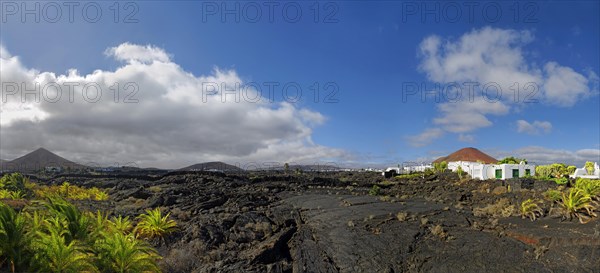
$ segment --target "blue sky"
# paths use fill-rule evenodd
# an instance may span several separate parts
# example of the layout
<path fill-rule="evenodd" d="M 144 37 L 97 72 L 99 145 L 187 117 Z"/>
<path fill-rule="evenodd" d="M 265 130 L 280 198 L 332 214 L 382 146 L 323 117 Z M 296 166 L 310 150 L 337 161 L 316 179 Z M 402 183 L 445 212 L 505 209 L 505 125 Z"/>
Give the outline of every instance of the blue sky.
<path fill-rule="evenodd" d="M 293 24 L 283 15 L 282 4 L 274 8 L 273 23 L 267 17 L 268 9 L 263 2 L 225 2 L 227 9 L 240 5 L 240 23 L 230 14 L 221 20 L 223 3 L 218 2 L 216 14 L 208 14 L 207 7 L 215 7 L 216 2 L 184 1 L 135 2 L 134 23 L 123 23 L 124 17 L 132 10 L 120 5 L 119 23 L 113 22 L 112 2 L 99 2 L 103 15 L 97 23 L 87 22 L 77 7 L 72 24 L 65 15 L 55 24 L 42 15 L 38 24 L 31 15 L 21 22 L 21 11 L 9 15 L 4 5 L 0 39 L 7 58 L 18 56 L 20 68 L 37 71 L 32 80 L 47 71 L 66 76 L 69 69 L 77 69 L 78 75 L 85 76 L 99 70 L 107 74 L 128 66 L 152 65 L 144 61 L 132 62 L 131 52 L 162 52 L 169 55 L 167 62 L 178 65 L 182 71 L 197 77 L 213 75 L 215 70 L 231 71 L 243 82 L 298 83 L 302 88 L 302 100 L 291 103 L 290 128 L 275 122 L 226 118 L 227 111 L 234 111 L 236 117 L 265 106 L 281 122 L 282 88 L 275 89 L 275 102 L 253 108 L 246 105 L 224 109 L 210 108 L 184 113 L 196 116 L 209 126 L 229 125 L 219 131 L 227 153 L 205 147 L 221 147 L 215 142 L 196 141 L 213 135 L 203 130 L 186 132 L 186 136 L 160 136 L 143 126 L 120 127 L 127 123 L 152 125 L 152 119 L 140 121 L 116 113 L 138 112 L 136 107 L 119 108 L 111 119 L 101 115 L 111 115 L 111 111 L 99 109 L 76 120 L 58 118 L 82 109 L 75 106 L 38 105 L 45 118 L 23 118 L 6 121 L 2 126 L 2 158 L 8 159 L 42 146 L 79 161 L 112 162 L 133 161 L 139 164 L 171 167 L 216 159 L 237 162 L 255 161 L 294 162 L 334 161 L 353 166 L 382 166 L 417 160 L 428 160 L 471 145 L 496 156 L 519 155 L 539 163 L 554 161 L 577 163 L 587 160 L 600 161 L 600 97 L 597 92 L 600 66 L 600 7 L 598 1 L 540 2 L 481 2 L 473 6 L 471 19 L 468 4 L 458 1 L 456 7 L 443 2 L 352 1 L 346 2 L 286 2 L 293 8 L 299 6 L 303 16 Z M 437 103 L 429 96 L 424 103 L 417 94 L 402 102 L 403 85 L 415 83 L 434 90 L 436 84 L 446 86 L 454 82 L 500 83 L 503 99 L 493 105 L 476 94 L 474 102 L 453 103 L 443 99 Z M 535 83 L 537 104 L 511 100 L 510 82 L 528 83 L 531 78 Z M 153 114 L 160 110 L 161 86 L 154 86 L 160 91 L 147 91 L 140 82 L 140 101 Z M 179 123 L 187 128 L 199 125 L 168 111 L 154 117 L 154 123 Z M 113 140 L 85 142 L 99 135 L 85 135 L 87 126 L 99 128 Z M 262 132 L 249 136 L 234 128 L 242 122 L 257 122 L 262 126 L 250 126 L 246 130 Z M 323 89 L 330 82 L 339 87 L 332 104 L 324 101 L 332 89 Z M 251 19 L 254 3 L 261 8 L 262 15 L 256 24 Z M 317 103 L 310 88 L 316 81 L 321 87 Z M 183 144 L 170 150 L 151 148 L 173 145 L 169 139 Z M 46 136 L 22 140 L 19 135 L 32 133 Z M 59 123 L 70 134 L 53 132 Z M 107 51 L 125 44 L 122 53 Z M 15 110 L 5 105 L 2 115 Z M 9 66 L 3 63 L 3 74 L 8 75 Z M 321 11 L 315 23 L 315 6 Z M 140 140 L 152 143 L 138 147 Z M 131 81 L 145 81 L 133 75 Z M 54 138 L 78 145 L 66 145 Z M 242 139 L 245 145 L 231 144 Z M 462 15 L 454 21 L 457 9 Z M 194 148 L 183 149 L 185 142 Z"/>

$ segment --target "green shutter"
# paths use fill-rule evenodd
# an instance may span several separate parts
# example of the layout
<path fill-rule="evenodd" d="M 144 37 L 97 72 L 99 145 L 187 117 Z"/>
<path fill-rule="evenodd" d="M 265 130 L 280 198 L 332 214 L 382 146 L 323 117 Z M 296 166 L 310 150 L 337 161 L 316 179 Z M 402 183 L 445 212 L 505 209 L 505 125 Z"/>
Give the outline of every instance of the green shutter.
<path fill-rule="evenodd" d="M 500 169 L 496 169 L 495 172 L 495 177 L 498 179 L 502 179 L 502 170 Z"/>
<path fill-rule="evenodd" d="M 512 172 L 512 177 L 514 178 L 518 178 L 519 176 L 519 169 L 513 169 Z"/>
<path fill-rule="evenodd" d="M 525 175 L 527 176 L 531 176 L 531 172 L 530 169 L 525 169 Z"/>

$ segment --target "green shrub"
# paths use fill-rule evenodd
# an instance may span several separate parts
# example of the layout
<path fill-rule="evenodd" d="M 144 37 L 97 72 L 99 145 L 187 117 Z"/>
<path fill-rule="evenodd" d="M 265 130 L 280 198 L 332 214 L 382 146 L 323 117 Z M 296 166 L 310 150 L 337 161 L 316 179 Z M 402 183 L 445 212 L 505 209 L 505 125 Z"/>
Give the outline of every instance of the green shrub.
<path fill-rule="evenodd" d="M 448 165 L 446 161 L 442 161 L 441 163 L 435 163 L 433 164 L 433 168 L 436 173 L 442 173 L 446 170 Z"/>
<path fill-rule="evenodd" d="M 511 156 L 512 157 L 507 157 L 497 162 L 497 164 L 520 164 L 521 161 L 525 162 L 525 164 L 527 164 L 527 160 L 525 159 L 516 158 Z"/>
<path fill-rule="evenodd" d="M 556 201 L 560 201 L 562 198 L 562 192 L 555 190 L 550 189 L 550 190 L 545 191 L 543 195 L 547 200 L 555 202 Z"/>
<path fill-rule="evenodd" d="M 398 175 L 393 178 L 397 179 L 406 179 L 421 178 L 423 174 L 421 173 L 411 173 L 409 174 L 404 174 Z"/>
<path fill-rule="evenodd" d="M 584 167 L 586 170 L 588 174 L 588 175 L 592 175 L 594 173 L 595 167 L 593 162 L 592 162 L 589 161 L 585 163 Z"/>
<path fill-rule="evenodd" d="M 369 191 L 369 195 L 373 195 L 374 196 L 379 195 L 381 190 L 379 186 L 377 185 L 373 185 L 371 189 Z"/>
<path fill-rule="evenodd" d="M 88 189 L 74 185 L 73 185 L 68 182 L 63 182 L 63 184 L 56 186 L 35 186 L 33 190 L 34 190 L 36 196 L 40 198 L 46 198 L 56 196 L 60 196 L 63 198 L 71 200 L 94 200 L 101 201 L 108 200 L 109 196 L 107 192 L 94 187 Z"/>
<path fill-rule="evenodd" d="M 556 184 L 560 185 L 564 185 L 568 183 L 569 182 L 568 178 L 564 177 L 560 177 L 562 178 L 554 178 L 553 180 Z"/>

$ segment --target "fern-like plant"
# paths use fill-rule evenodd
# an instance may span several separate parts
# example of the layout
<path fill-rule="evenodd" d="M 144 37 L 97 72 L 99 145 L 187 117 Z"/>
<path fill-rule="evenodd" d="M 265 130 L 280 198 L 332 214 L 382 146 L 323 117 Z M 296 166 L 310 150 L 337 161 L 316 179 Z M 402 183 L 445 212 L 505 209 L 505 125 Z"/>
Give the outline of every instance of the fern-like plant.
<path fill-rule="evenodd" d="M 169 220 L 170 213 L 164 216 L 162 214 L 159 208 L 155 208 L 154 210 L 146 210 L 146 213 L 138 216 L 139 221 L 135 229 L 135 232 L 139 237 L 149 239 L 160 238 L 164 240 L 164 236 L 173 232 L 177 229 L 175 220 Z"/>

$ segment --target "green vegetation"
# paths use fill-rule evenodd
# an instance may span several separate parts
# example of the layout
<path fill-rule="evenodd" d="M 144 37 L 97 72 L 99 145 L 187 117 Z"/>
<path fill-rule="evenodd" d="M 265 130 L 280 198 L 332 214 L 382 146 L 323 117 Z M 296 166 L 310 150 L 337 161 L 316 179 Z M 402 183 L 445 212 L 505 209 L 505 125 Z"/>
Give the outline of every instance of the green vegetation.
<path fill-rule="evenodd" d="M 162 214 L 159 208 L 152 210 L 146 210 L 146 214 L 143 214 L 138 217 L 140 221 L 135 228 L 134 231 L 136 235 L 142 238 L 150 239 L 159 238 L 164 239 L 164 236 L 173 232 L 176 230 L 176 225 L 175 221 L 168 219 L 170 213 L 164 216 Z"/>
<path fill-rule="evenodd" d="M 23 199 L 31 195 L 31 190 L 30 188 L 31 184 L 28 179 L 19 173 L 14 173 L 10 174 L 7 174 L 0 178 L 0 199 L 11 199 L 15 200 L 19 199 Z"/>
<path fill-rule="evenodd" d="M 398 175 L 393 178 L 397 179 L 406 179 L 421 178 L 423 174 L 424 173 L 417 172 L 416 173 L 404 174 Z"/>
<path fill-rule="evenodd" d="M 377 185 L 373 185 L 371 189 L 369 191 L 369 195 L 371 195 L 375 196 L 380 194 L 381 188 Z"/>
<path fill-rule="evenodd" d="M 522 159 L 513 157 L 511 156 L 512 157 L 507 157 L 497 162 L 499 163 L 496 164 L 520 164 L 521 160 L 522 161 L 526 164 L 528 163 L 526 159 Z"/>
<path fill-rule="evenodd" d="M 456 173 L 457 173 L 460 180 L 464 179 L 463 178 L 464 172 L 461 166 L 458 166 L 457 170 L 456 168 Z"/>
<path fill-rule="evenodd" d="M 567 179 L 568 177 L 574 170 L 570 169 L 565 164 L 559 163 L 548 165 L 542 165 L 536 166 L 535 174 L 538 179 L 542 179 L 551 180 L 557 178 L 563 178 Z M 560 183 L 566 180 L 555 180 L 555 182 Z"/>
<path fill-rule="evenodd" d="M 589 161 L 585 163 L 584 167 L 586 170 L 588 174 L 588 175 L 592 175 L 594 172 L 594 163 Z"/>
<path fill-rule="evenodd" d="M 156 251 L 146 243 L 135 238 L 133 234 L 112 233 L 114 234 L 107 235 L 97 243 L 97 248 L 99 267 L 104 272 L 156 272 L 160 271 L 156 262 L 160 257 Z"/>
<path fill-rule="evenodd" d="M 590 179 L 578 178 L 575 183 L 575 188 L 581 190 L 584 194 L 589 196 L 593 199 L 600 200 L 600 180 L 594 180 Z"/>
<path fill-rule="evenodd" d="M 16 270 L 21 270 L 28 263 L 27 258 L 29 255 L 29 251 L 28 246 L 30 237 L 27 233 L 26 228 L 26 219 L 23 214 L 18 214 L 11 208 L 3 203 L 0 203 L 0 268 L 4 266 L 3 262 L 8 262 L 10 266 L 11 272 L 16 272 Z"/>
<path fill-rule="evenodd" d="M 563 209 L 563 214 L 564 218 L 571 220 L 574 218 L 578 218 L 581 223 L 587 223 L 591 217 L 597 216 L 593 211 L 597 209 L 594 202 L 592 200 L 590 195 L 588 195 L 580 189 L 576 188 L 571 188 L 568 193 L 563 193 L 561 202 L 559 203 Z"/>
<path fill-rule="evenodd" d="M 575 172 L 577 168 L 577 167 L 572 165 L 567 167 L 567 172 L 569 175 L 573 175 Z"/>
<path fill-rule="evenodd" d="M 74 185 L 72 185 L 68 182 L 63 182 L 63 184 L 59 186 L 35 186 L 33 190 L 36 196 L 40 198 L 45 198 L 55 196 L 60 196 L 67 199 L 74 200 L 96 200 L 101 201 L 108 200 L 109 196 L 106 192 L 95 187 L 89 188 L 85 188 Z"/>
<path fill-rule="evenodd" d="M 442 161 L 441 163 L 435 163 L 433 164 L 433 168 L 436 173 L 442 173 L 447 169 L 448 165 L 446 161 Z"/>
<path fill-rule="evenodd" d="M 85 188 L 70 184 L 69 182 L 63 182 L 63 184 L 59 186 L 48 186 L 40 185 L 30 182 L 28 178 L 19 173 L 10 173 L 12 174 L 7 174 L 0 178 L 0 199 L 11 199 L 15 200 L 20 199 L 34 198 L 43 199 L 55 196 L 60 196 L 66 199 L 73 200 L 97 200 L 99 201 L 108 200 L 109 196 L 107 192 L 94 187 L 90 188 Z"/>
<path fill-rule="evenodd" d="M 521 203 L 520 211 L 522 219 L 526 217 L 530 218 L 533 222 L 538 217 L 543 215 L 543 210 L 538 206 L 539 200 L 527 199 Z"/>
<path fill-rule="evenodd" d="M 557 184 L 560 185 L 564 185 L 568 184 L 569 181 L 568 178 L 564 177 L 559 177 L 561 178 L 555 178 L 551 179 Z"/>
<path fill-rule="evenodd" d="M 554 190 L 550 189 L 543 193 L 544 198 L 548 200 L 553 202 L 557 202 L 561 200 L 562 198 L 562 192 L 557 190 Z"/>
<path fill-rule="evenodd" d="M 158 209 L 149 211 L 137 218 L 139 222 L 135 230 L 133 229 L 134 223 L 127 217 L 116 216 L 111 217 L 100 211 L 94 213 L 82 211 L 66 199 L 98 199 L 93 197 L 89 198 L 76 198 L 80 196 L 98 194 L 94 190 L 86 189 L 64 183 L 62 185 L 51 188 L 55 194 L 47 193 L 43 200 L 33 200 L 26 202 L 26 207 L 18 211 L 5 203 L 0 201 L 0 272 L 160 272 L 157 262 L 161 259 L 155 249 L 144 239 L 164 236 L 176 229 L 176 222 L 168 219 L 170 214 L 163 216 Z M 3 177 L 1 181 L 2 190 L 14 194 L 18 192 L 27 193 L 20 198 L 37 198 L 41 196 L 35 192 L 48 188 L 31 183 L 20 174 L 11 174 Z"/>

